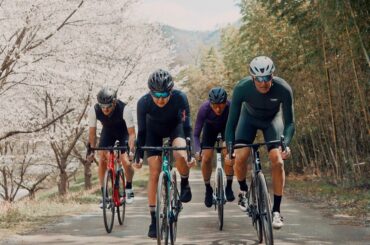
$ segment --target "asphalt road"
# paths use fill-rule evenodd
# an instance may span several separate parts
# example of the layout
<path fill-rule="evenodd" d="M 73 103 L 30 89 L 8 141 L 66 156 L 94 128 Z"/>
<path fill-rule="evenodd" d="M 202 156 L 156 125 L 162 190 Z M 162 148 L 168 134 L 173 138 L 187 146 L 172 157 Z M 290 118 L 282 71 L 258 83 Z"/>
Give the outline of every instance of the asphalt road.
<path fill-rule="evenodd" d="M 61 218 L 59 222 L 52 224 L 46 224 L 30 234 L 12 236 L 1 242 L 1 244 L 69 244 L 73 245 L 84 244 L 156 244 L 156 240 L 148 238 L 147 233 L 150 220 L 147 204 L 146 192 L 136 193 L 135 203 L 127 207 L 125 224 L 120 227 L 116 221 L 111 234 L 107 234 L 104 228 L 101 210 L 97 207 L 96 212 L 84 214 L 79 216 L 72 216 Z M 216 245 L 227 244 L 242 245 L 257 244 L 255 231 L 251 224 L 251 220 L 238 207 L 236 201 L 226 204 L 225 211 L 224 227 L 223 231 L 218 231 L 217 214 L 214 208 L 207 209 L 203 204 L 204 194 L 204 187 L 199 171 L 192 171 L 190 181 L 193 193 L 193 199 L 190 203 L 185 204 L 178 223 L 177 244 L 189 245 L 198 244 L 205 244 Z M 370 244 L 370 227 L 339 225 L 337 220 L 324 218 L 319 210 L 310 209 L 307 205 L 284 198 L 281 209 L 284 217 L 285 225 L 282 229 L 274 232 L 275 244 Z M 234 192 L 238 189 L 234 180 Z"/>

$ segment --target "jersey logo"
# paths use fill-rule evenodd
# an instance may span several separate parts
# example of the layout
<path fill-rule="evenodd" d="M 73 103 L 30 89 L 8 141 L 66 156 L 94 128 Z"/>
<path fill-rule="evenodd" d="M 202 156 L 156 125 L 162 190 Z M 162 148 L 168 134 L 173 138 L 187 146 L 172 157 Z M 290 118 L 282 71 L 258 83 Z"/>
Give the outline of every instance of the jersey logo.
<path fill-rule="evenodd" d="M 182 122 L 185 122 L 186 116 L 186 112 L 184 109 L 182 112 Z"/>
<path fill-rule="evenodd" d="M 273 102 L 277 102 L 279 100 L 276 98 L 270 98 L 270 101 Z"/>

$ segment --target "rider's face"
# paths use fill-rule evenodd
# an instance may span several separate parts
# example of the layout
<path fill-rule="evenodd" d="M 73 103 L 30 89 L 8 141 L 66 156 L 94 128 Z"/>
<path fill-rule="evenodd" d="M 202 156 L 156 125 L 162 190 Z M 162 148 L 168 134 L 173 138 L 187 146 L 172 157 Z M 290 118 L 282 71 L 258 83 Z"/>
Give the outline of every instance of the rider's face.
<path fill-rule="evenodd" d="M 272 79 L 269 81 L 265 82 L 261 82 L 254 78 L 254 80 L 253 78 L 255 86 L 257 90 L 257 91 L 263 94 L 264 94 L 268 93 L 272 85 Z"/>
<path fill-rule="evenodd" d="M 152 95 L 153 101 L 157 106 L 162 108 L 163 107 L 169 102 L 170 96 L 166 97 L 159 97 L 159 98 Z"/>
<path fill-rule="evenodd" d="M 212 103 L 210 104 L 212 109 L 217 116 L 220 116 L 223 112 L 226 106 L 226 102 L 224 103 L 220 103 L 216 104 Z"/>
<path fill-rule="evenodd" d="M 100 105 L 102 111 L 105 116 L 107 116 L 111 114 L 114 109 L 115 105 L 115 102 L 111 103 L 113 104 L 107 105 L 103 105 L 105 106 Z"/>

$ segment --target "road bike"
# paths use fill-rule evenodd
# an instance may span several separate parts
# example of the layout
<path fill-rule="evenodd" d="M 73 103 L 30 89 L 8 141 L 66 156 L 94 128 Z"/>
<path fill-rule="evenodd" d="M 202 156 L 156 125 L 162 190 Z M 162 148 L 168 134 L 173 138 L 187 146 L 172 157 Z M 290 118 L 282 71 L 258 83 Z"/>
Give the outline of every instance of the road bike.
<path fill-rule="evenodd" d="M 222 139 L 221 135 L 218 135 L 217 139 L 216 146 L 212 147 L 201 147 L 202 151 L 204 149 L 215 149 L 216 151 L 216 168 L 214 178 L 214 182 L 213 186 L 215 191 L 214 190 L 213 197 L 213 203 L 218 212 L 218 218 L 219 230 L 223 230 L 224 216 L 224 206 L 226 202 L 225 190 L 226 182 L 226 177 L 224 170 L 222 166 L 222 150 L 226 148 L 222 146 Z"/>
<path fill-rule="evenodd" d="M 191 158 L 191 150 L 190 139 L 186 138 L 186 147 L 172 147 L 168 142 L 160 147 L 144 146 L 142 147 L 136 146 L 136 150 L 151 151 L 162 151 L 162 169 L 158 180 L 156 201 L 156 218 L 157 240 L 157 244 L 174 244 L 176 240 L 177 230 L 177 223 L 179 215 L 182 209 L 182 202 L 180 201 L 180 197 L 177 185 L 177 172 L 173 166 L 172 152 L 178 150 L 186 150 L 188 159 L 189 162 Z M 139 161 L 137 152 L 135 155 L 136 162 Z"/>
<path fill-rule="evenodd" d="M 121 151 L 124 150 L 127 152 L 131 151 L 126 140 L 125 146 L 119 146 L 119 142 L 117 140 L 113 147 L 90 147 L 88 144 L 88 155 L 93 151 L 98 150 L 109 151 L 107 167 L 104 178 L 104 183 L 102 196 L 103 204 L 103 213 L 104 225 L 107 233 L 111 233 L 113 227 L 114 221 L 115 213 L 117 213 L 117 218 L 120 225 L 124 223 L 125 216 L 126 202 L 126 182 L 124 169 L 120 163 Z"/>
<path fill-rule="evenodd" d="M 269 146 L 270 145 L 275 145 L 279 144 L 282 148 L 283 152 L 286 147 L 284 142 L 284 138 L 285 137 L 281 136 L 280 140 L 276 140 L 263 143 L 247 144 L 234 144 L 236 145 L 229 144 L 229 149 L 228 149 L 230 160 L 234 149 L 249 147 L 251 148 L 253 159 L 253 170 L 251 176 L 251 180 L 250 187 L 247 194 L 247 210 L 246 212 L 251 219 L 252 219 L 252 223 L 257 232 L 257 238 L 261 244 L 264 238 L 265 244 L 271 245 L 274 244 L 273 236 L 272 223 L 271 201 L 266 182 L 264 175 L 262 171 L 262 165 L 260 159 L 259 147 L 263 145 Z"/>

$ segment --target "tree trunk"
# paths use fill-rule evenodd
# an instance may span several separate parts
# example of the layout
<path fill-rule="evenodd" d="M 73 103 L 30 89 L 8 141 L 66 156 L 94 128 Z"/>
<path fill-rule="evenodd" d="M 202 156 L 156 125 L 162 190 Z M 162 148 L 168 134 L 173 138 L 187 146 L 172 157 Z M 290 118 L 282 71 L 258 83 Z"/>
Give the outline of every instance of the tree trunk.
<path fill-rule="evenodd" d="M 83 166 L 84 164 L 84 171 L 85 190 L 90 190 L 92 187 L 92 182 L 91 178 L 92 180 L 91 166 L 91 162 L 89 162 L 85 160 Z"/>
<path fill-rule="evenodd" d="M 68 175 L 67 173 L 64 167 L 64 169 L 60 169 L 60 173 L 59 175 L 60 179 L 58 185 L 59 196 L 63 196 L 67 194 L 68 184 Z M 66 166 L 66 159 L 61 159 L 61 166 Z"/>

